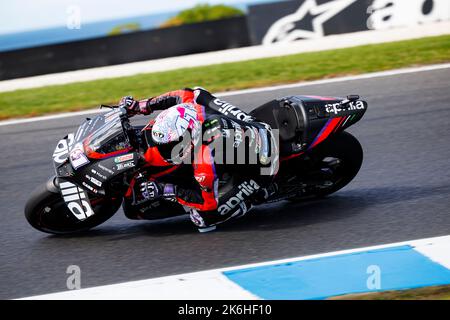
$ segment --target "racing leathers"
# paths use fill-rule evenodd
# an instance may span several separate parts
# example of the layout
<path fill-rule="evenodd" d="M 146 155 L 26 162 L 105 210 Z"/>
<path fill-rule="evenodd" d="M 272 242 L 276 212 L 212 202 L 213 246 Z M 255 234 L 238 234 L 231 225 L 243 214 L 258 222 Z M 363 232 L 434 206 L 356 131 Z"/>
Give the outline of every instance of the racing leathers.
<path fill-rule="evenodd" d="M 172 91 L 153 98 L 137 101 L 129 97 L 123 98 L 121 102 L 126 105 L 132 114 L 139 114 L 148 115 L 154 111 L 167 109 L 176 106 L 195 112 L 196 120 L 200 123 L 202 136 L 195 144 L 190 160 L 182 164 L 174 164 L 167 160 L 161 153 L 158 145 L 150 143 L 144 154 L 145 159 L 149 166 L 179 166 L 188 163 L 192 166 L 194 179 L 191 187 L 168 184 L 163 184 L 153 181 L 146 183 L 140 190 L 146 194 L 150 194 L 152 199 L 159 197 L 175 201 L 189 209 L 192 222 L 202 231 L 208 231 L 214 229 L 216 225 L 232 218 L 242 216 L 250 210 L 253 205 L 263 201 L 276 191 L 276 185 L 271 181 L 278 168 L 278 157 L 276 145 L 270 126 L 255 119 L 235 106 L 221 100 L 202 88 L 188 89 Z M 219 177 L 226 167 L 234 166 L 232 172 L 237 173 L 229 183 L 232 188 L 224 191 L 219 196 Z M 183 116 L 189 112 L 183 111 Z M 150 125 L 147 130 L 152 130 Z"/>

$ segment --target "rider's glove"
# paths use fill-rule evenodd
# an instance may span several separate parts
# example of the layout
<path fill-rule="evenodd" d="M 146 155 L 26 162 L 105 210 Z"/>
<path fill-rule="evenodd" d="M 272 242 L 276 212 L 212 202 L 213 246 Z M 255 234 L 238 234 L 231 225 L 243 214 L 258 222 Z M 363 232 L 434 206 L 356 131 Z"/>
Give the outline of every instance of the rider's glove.
<path fill-rule="evenodd" d="M 135 99 L 131 96 L 124 96 L 126 97 L 122 97 L 119 103 L 120 108 L 121 107 L 125 107 L 130 115 L 134 115 L 140 112 L 139 103 L 139 101 L 133 100 Z"/>
<path fill-rule="evenodd" d="M 175 199 L 175 186 L 172 184 L 158 183 L 154 181 L 149 181 L 147 182 L 143 182 L 141 185 L 141 192 L 143 197 L 147 200 L 156 200 L 154 199 L 162 198 L 170 200 Z"/>

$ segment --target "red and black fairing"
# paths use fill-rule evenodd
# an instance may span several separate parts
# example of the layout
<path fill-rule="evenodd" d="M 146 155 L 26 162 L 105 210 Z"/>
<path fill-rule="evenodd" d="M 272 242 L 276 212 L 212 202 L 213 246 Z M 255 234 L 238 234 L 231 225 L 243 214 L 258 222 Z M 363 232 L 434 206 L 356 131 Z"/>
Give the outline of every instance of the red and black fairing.
<path fill-rule="evenodd" d="M 251 112 L 252 116 L 271 125 L 272 129 L 279 129 L 280 146 L 281 160 L 287 160 L 296 157 L 315 147 L 333 135 L 346 129 L 361 119 L 367 108 L 367 102 L 360 100 L 358 96 L 348 96 L 347 99 L 337 97 L 303 96 L 289 96 L 279 99 L 273 100 L 265 104 Z"/>
<path fill-rule="evenodd" d="M 350 101 L 345 105 L 340 104 L 347 99 L 332 97 L 304 96 L 298 96 L 291 98 L 291 101 L 302 104 L 305 109 L 308 119 L 308 132 L 305 143 L 308 145 L 308 149 L 313 148 L 331 136 L 346 129 L 361 119 L 367 108 L 367 102 L 357 99 Z"/>
<path fill-rule="evenodd" d="M 90 200 L 97 198 L 119 196 L 123 195 L 124 181 L 123 174 L 136 168 L 140 159 L 139 151 L 134 148 L 124 127 L 126 123 L 121 119 L 122 111 L 117 109 L 105 114 L 99 115 L 92 119 L 87 119 L 79 128 L 75 134 L 70 134 L 63 139 L 59 141 L 53 155 L 54 166 L 63 198 L 71 211 L 78 219 L 82 220 L 89 217 L 92 211 L 91 205 L 96 205 Z"/>

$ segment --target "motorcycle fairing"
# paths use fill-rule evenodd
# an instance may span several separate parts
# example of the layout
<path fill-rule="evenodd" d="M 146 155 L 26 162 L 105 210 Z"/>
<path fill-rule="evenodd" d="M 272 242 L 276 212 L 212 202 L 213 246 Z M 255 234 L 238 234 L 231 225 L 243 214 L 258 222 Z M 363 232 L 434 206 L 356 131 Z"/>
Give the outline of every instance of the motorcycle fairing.
<path fill-rule="evenodd" d="M 68 208 L 75 218 L 81 221 L 88 218 L 94 214 L 94 210 L 92 209 L 90 201 L 87 192 L 75 184 L 65 179 L 59 178 L 59 186 L 61 194 Z"/>
<path fill-rule="evenodd" d="M 319 144 L 335 133 L 341 132 L 361 119 L 367 108 L 367 102 L 360 100 L 351 101 L 345 105 L 340 105 L 345 99 L 337 97 L 300 96 L 286 97 L 290 103 L 294 103 L 304 110 L 305 126 L 305 133 L 303 143 L 307 145 L 307 149 L 311 149 Z"/>
<path fill-rule="evenodd" d="M 107 182 L 126 171 L 133 169 L 137 166 L 140 158 L 139 152 L 134 152 L 125 154 L 121 154 L 117 156 L 104 159 L 93 160 L 76 170 L 69 159 L 69 152 L 67 147 L 66 149 L 65 154 L 57 154 L 57 160 L 54 156 L 54 165 L 57 177 L 76 184 L 94 195 L 106 195 L 105 186 Z M 58 144 L 58 146 L 68 146 L 71 141 L 63 139 Z M 62 159 L 64 162 L 60 163 Z"/>
<path fill-rule="evenodd" d="M 77 220 L 84 220 L 94 214 L 87 192 L 71 179 L 74 175 L 74 170 L 69 157 L 70 151 L 75 141 L 75 136 L 72 132 L 59 141 L 53 153 L 53 162 L 58 180 L 58 186 L 62 196 L 69 210 Z"/>
<path fill-rule="evenodd" d="M 116 139 L 123 131 L 120 119 L 122 112 L 114 110 L 104 114 L 99 115 L 82 123 L 76 132 L 68 135 L 58 142 L 53 154 L 53 162 L 60 187 L 61 194 L 69 209 L 78 220 L 83 220 L 94 214 L 89 198 L 89 194 L 96 195 L 106 195 L 105 187 L 111 179 L 137 166 L 140 156 L 138 152 L 129 152 L 126 147 L 119 150 L 104 150 L 110 139 Z M 94 151 L 95 155 L 98 154 L 102 156 L 92 158 L 86 150 L 89 145 Z M 105 139 L 98 133 L 104 132 Z"/>
<path fill-rule="evenodd" d="M 350 101 L 346 104 L 341 104 L 346 99 L 335 97 L 303 96 L 288 96 L 268 102 L 249 113 L 256 118 L 271 125 L 273 129 L 279 129 L 282 155 L 286 157 L 313 148 L 337 132 L 341 132 L 361 119 L 367 108 L 367 102 L 358 99 Z"/>

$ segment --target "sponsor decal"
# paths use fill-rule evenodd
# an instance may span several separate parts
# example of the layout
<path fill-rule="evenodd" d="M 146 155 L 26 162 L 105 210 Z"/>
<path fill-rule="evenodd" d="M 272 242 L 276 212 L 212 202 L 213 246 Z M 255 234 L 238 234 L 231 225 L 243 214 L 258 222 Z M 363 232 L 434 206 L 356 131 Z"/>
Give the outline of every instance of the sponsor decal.
<path fill-rule="evenodd" d="M 110 175 L 114 174 L 114 171 L 106 167 L 101 164 L 98 164 L 98 168 L 106 172 L 107 173 L 112 174 Z"/>
<path fill-rule="evenodd" d="M 94 188 L 86 183 L 87 182 L 82 182 L 82 185 L 92 192 L 94 193 L 98 193 L 98 191 Z"/>
<path fill-rule="evenodd" d="M 66 204 L 71 213 L 79 220 L 83 220 L 93 215 L 94 213 L 87 199 L 85 192 L 74 184 L 69 182 L 61 182 L 60 187 L 61 193 Z"/>
<path fill-rule="evenodd" d="M 327 113 L 332 113 L 337 114 L 341 112 L 359 110 L 361 110 L 365 109 L 364 104 L 362 101 L 353 101 L 343 106 L 339 103 L 330 104 L 326 104 L 325 107 Z"/>
<path fill-rule="evenodd" d="M 55 149 L 52 158 L 53 156 L 53 161 L 58 164 L 64 163 L 67 159 L 69 154 L 69 150 L 72 146 L 74 142 L 74 133 L 73 135 L 72 133 L 68 135 L 66 139 L 63 139 L 59 141 Z"/>
<path fill-rule="evenodd" d="M 225 215 L 227 214 L 238 206 L 240 207 L 238 212 L 243 214 L 247 212 L 248 208 L 243 202 L 247 197 L 247 199 L 258 190 L 261 188 L 253 179 L 248 182 L 246 181 L 238 186 L 239 190 L 236 194 L 228 199 L 226 203 L 218 207 L 218 210 L 221 215 Z"/>
<path fill-rule="evenodd" d="M 235 127 L 234 134 L 234 139 L 233 146 L 236 148 L 238 148 L 241 143 L 242 143 L 244 135 L 244 133 L 241 127 L 239 126 L 240 127 Z"/>
<path fill-rule="evenodd" d="M 295 12 L 289 15 L 283 17 L 274 23 L 267 32 L 262 41 L 263 44 L 270 44 L 276 42 L 288 42 L 300 39 L 310 39 L 319 38 L 325 36 L 324 29 L 324 23 L 332 18 L 356 1 L 357 0 L 335 0 L 326 2 L 321 4 L 317 4 L 316 0 L 305 0 Z M 312 30 L 306 29 L 296 28 L 300 21 L 304 20 L 305 17 L 310 17 L 313 16 L 312 22 Z"/>
<path fill-rule="evenodd" d="M 81 143 L 76 144 L 70 153 L 70 161 L 74 169 L 76 170 L 81 167 L 89 163 L 90 162 L 84 153 L 83 147 Z"/>
<path fill-rule="evenodd" d="M 97 176 L 103 180 L 106 180 L 107 178 L 106 176 L 94 169 L 91 169 L 91 173 L 92 173 Z"/>
<path fill-rule="evenodd" d="M 229 132 L 229 136 L 227 136 L 228 139 L 231 135 L 231 132 L 233 132 L 233 139 L 234 137 L 233 147 L 238 148 L 239 146 L 242 142 L 244 138 L 244 130 L 243 130 L 241 125 L 236 122 L 232 120 L 229 121 L 234 129 L 232 130 L 228 130 Z"/>
<path fill-rule="evenodd" d="M 286 43 L 300 39 L 315 39 L 332 34 L 339 34 L 367 30 L 380 30 L 401 27 L 406 27 L 440 21 L 450 20 L 450 2 L 446 0 L 301 0 L 296 1 L 282 1 L 278 3 L 257 5 L 254 10 L 250 7 L 250 16 L 254 16 L 250 24 L 250 28 L 257 41 L 265 45 L 280 42 Z"/>
<path fill-rule="evenodd" d="M 122 170 L 134 167 L 135 165 L 134 161 L 130 161 L 132 162 L 121 163 L 117 164 L 116 167 L 117 170 Z"/>
<path fill-rule="evenodd" d="M 134 158 L 134 154 L 132 153 L 130 154 L 129 154 L 121 156 L 116 157 L 114 160 L 115 163 L 121 163 L 126 161 L 133 160 Z"/>
<path fill-rule="evenodd" d="M 155 137 L 160 139 L 164 138 L 164 134 L 161 132 L 156 130 L 152 130 L 152 135 Z"/>
<path fill-rule="evenodd" d="M 450 2 L 447 0 L 411 0 L 407 1 L 403 0 L 374 0 L 367 9 L 367 12 L 371 14 L 367 21 L 367 28 L 378 30 L 404 26 L 409 26 L 427 23 L 437 21 L 444 21 L 450 19 Z"/>
<path fill-rule="evenodd" d="M 254 118 L 249 115 L 241 110 L 237 107 L 229 103 L 222 101 L 219 99 L 215 99 L 214 98 L 213 103 L 219 107 L 219 111 L 223 114 L 228 116 L 230 114 L 242 121 L 249 122 L 254 120 Z"/>
<path fill-rule="evenodd" d="M 91 182 L 95 185 L 99 187 L 103 186 L 102 185 L 102 182 L 101 182 L 97 179 L 89 175 L 84 176 Z"/>
<path fill-rule="evenodd" d="M 203 183 L 205 181 L 206 177 L 205 175 L 201 174 L 197 175 L 195 175 L 195 180 L 199 183 Z"/>

